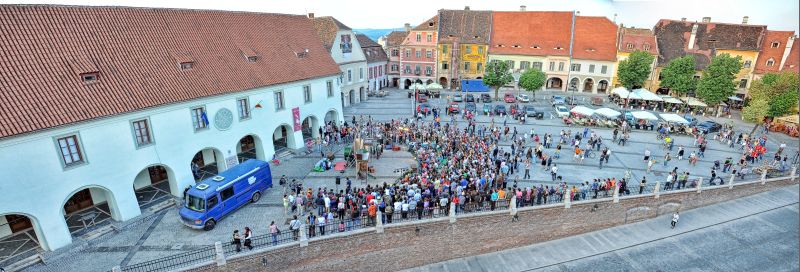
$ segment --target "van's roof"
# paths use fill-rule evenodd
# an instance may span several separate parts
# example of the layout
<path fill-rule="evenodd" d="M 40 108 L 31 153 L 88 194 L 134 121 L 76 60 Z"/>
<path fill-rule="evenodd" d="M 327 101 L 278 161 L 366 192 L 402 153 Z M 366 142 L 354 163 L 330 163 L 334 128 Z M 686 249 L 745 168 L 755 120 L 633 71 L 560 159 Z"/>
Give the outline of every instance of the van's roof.
<path fill-rule="evenodd" d="M 224 178 L 222 181 L 216 181 L 211 177 L 206 179 L 192 187 L 187 193 L 196 196 L 205 198 L 208 196 L 216 194 L 219 187 L 228 185 L 232 181 L 246 174 L 252 170 L 258 168 L 269 168 L 269 164 L 265 161 L 250 159 L 239 164 L 217 175 Z M 202 190 L 197 188 L 205 183 L 208 187 Z"/>

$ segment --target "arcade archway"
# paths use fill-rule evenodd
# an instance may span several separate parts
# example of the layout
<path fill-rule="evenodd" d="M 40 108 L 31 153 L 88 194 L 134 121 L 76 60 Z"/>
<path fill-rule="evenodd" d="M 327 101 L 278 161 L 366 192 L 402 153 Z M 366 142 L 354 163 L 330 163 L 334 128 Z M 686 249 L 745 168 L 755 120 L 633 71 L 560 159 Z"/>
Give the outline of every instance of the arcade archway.
<path fill-rule="evenodd" d="M 262 143 L 260 137 L 251 134 L 245 136 L 240 139 L 236 147 L 238 161 L 241 162 L 251 159 L 266 160 L 265 155 L 263 149 Z"/>
<path fill-rule="evenodd" d="M 294 143 L 293 131 L 292 127 L 287 124 L 282 124 L 276 128 L 273 134 L 273 144 L 275 153 L 278 153 L 296 145 Z"/>
<path fill-rule="evenodd" d="M 116 203 L 113 195 L 108 189 L 98 186 L 87 186 L 77 190 L 67 198 L 63 205 L 63 212 L 68 229 L 73 236 L 80 236 L 98 228 L 109 224 L 118 217 L 113 211 L 117 210 Z"/>
<path fill-rule="evenodd" d="M 140 171 L 134 179 L 133 187 L 140 209 L 146 209 L 171 198 L 173 196 L 180 196 L 182 191 L 178 188 L 177 180 L 173 172 L 169 167 L 159 164 L 155 164 L 147 167 Z"/>
<path fill-rule="evenodd" d="M 205 148 L 194 155 L 190 163 L 191 170 L 196 181 L 200 181 L 206 178 L 214 176 L 226 169 L 225 158 L 222 152 L 215 148 Z"/>

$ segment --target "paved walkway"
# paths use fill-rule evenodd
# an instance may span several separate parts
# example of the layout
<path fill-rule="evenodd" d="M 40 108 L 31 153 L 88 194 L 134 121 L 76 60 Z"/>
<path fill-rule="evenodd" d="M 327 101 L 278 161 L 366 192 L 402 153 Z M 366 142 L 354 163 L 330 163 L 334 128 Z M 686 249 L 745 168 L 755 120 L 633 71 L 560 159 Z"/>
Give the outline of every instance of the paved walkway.
<path fill-rule="evenodd" d="M 678 226 L 674 229 L 669 228 L 670 214 L 650 220 L 529 246 L 487 254 L 462 258 L 415 268 L 408 271 L 634 271 L 798 271 L 798 217 L 799 186 L 795 185 L 778 190 L 683 212 Z"/>

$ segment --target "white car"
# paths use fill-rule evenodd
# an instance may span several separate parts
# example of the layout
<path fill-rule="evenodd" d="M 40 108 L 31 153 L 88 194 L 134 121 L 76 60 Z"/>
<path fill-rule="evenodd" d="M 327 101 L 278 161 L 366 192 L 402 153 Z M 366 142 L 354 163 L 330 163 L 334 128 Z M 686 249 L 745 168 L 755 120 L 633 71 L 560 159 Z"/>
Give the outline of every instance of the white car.
<path fill-rule="evenodd" d="M 522 103 L 526 103 L 530 102 L 530 100 L 527 94 L 519 94 L 517 98 L 517 101 Z"/>
<path fill-rule="evenodd" d="M 556 106 L 555 110 L 559 118 L 560 117 L 566 117 L 570 115 L 570 112 L 568 108 L 564 106 Z"/>

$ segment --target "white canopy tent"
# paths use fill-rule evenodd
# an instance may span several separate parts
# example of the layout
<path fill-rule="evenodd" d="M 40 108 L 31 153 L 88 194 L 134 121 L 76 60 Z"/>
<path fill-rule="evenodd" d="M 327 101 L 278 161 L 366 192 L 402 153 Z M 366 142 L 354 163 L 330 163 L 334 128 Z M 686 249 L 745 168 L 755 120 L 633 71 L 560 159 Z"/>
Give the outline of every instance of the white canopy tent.
<path fill-rule="evenodd" d="M 587 107 L 583 106 L 577 106 L 573 108 L 572 108 L 570 112 L 575 113 L 586 116 L 591 116 L 593 115 L 595 111 Z"/>
<path fill-rule="evenodd" d="M 661 118 L 666 121 L 668 122 L 675 123 L 684 124 L 688 124 L 689 122 L 684 118 L 679 115 L 670 113 L 662 113 L 664 114 L 660 114 Z"/>
<path fill-rule="evenodd" d="M 654 121 L 658 120 L 658 117 L 651 113 L 646 111 L 633 111 L 635 112 L 631 112 L 632 116 L 637 119 L 651 120 Z"/>
<path fill-rule="evenodd" d="M 684 103 L 680 100 L 676 98 L 672 97 L 668 95 L 662 95 L 660 96 L 664 102 L 674 104 L 682 104 Z"/>
<path fill-rule="evenodd" d="M 608 118 L 615 118 L 620 115 L 621 115 L 621 113 L 615 110 L 608 108 L 601 108 L 594 111 L 597 114 L 604 116 Z"/>
<path fill-rule="evenodd" d="M 704 103 L 698 99 L 693 97 L 683 97 L 680 99 L 687 103 L 690 106 L 694 106 L 707 107 L 707 104 Z"/>
<path fill-rule="evenodd" d="M 654 93 L 653 93 L 646 89 L 641 88 L 639 89 L 633 90 L 633 92 L 631 96 L 632 99 L 638 99 L 650 101 L 664 101 L 659 96 Z M 635 96 L 636 98 L 633 97 Z"/>
<path fill-rule="evenodd" d="M 431 83 L 424 87 L 426 88 L 424 89 L 433 90 L 443 89 L 443 86 L 437 83 Z"/>
<path fill-rule="evenodd" d="M 410 84 L 409 89 L 426 90 L 426 86 L 423 84 L 419 83 L 415 83 L 411 85 Z"/>
<path fill-rule="evenodd" d="M 733 101 L 742 101 L 744 100 L 736 96 L 731 96 L 727 98 L 730 100 Z"/>
<path fill-rule="evenodd" d="M 624 98 L 628 98 L 628 95 L 631 93 L 624 87 L 617 87 L 613 89 L 612 89 L 611 93 L 613 94 L 617 94 L 619 97 Z"/>

